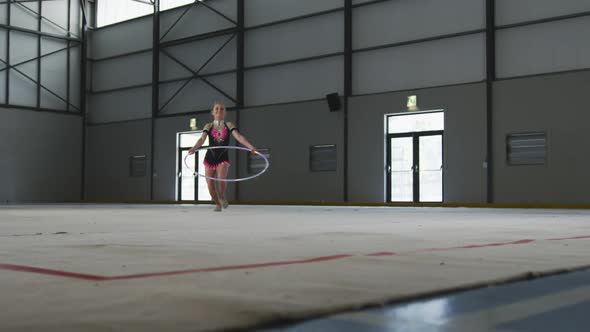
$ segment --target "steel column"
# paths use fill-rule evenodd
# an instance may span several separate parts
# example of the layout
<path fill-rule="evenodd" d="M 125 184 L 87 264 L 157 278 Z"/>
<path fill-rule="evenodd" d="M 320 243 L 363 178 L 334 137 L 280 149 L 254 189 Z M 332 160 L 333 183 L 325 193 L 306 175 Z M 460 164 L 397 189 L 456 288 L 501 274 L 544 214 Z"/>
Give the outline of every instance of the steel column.
<path fill-rule="evenodd" d="M 37 48 L 38 46 L 37 55 L 37 109 L 41 109 L 41 37 L 39 34 L 37 37 Z M 38 6 L 37 20 L 38 18 L 37 27 L 39 32 L 43 31 L 42 30 L 42 0 L 37 0 Z"/>
<path fill-rule="evenodd" d="M 10 64 L 11 66 L 10 55 L 11 50 L 10 47 L 11 31 L 6 29 L 6 67 L 7 69 L 5 81 L 6 85 L 5 88 L 5 104 L 10 104 L 9 100 L 10 87 L 9 89 L 10 83 Z M 11 22 L 11 4 L 7 2 L 6 6 L 7 14 L 7 25 L 10 26 Z"/>
<path fill-rule="evenodd" d="M 486 152 L 487 156 L 486 160 L 487 190 L 487 203 L 494 203 L 494 146 L 493 141 L 494 137 L 493 132 L 494 128 L 493 109 L 493 84 L 496 78 L 496 67 L 495 16 L 495 0 L 486 0 Z"/>
<path fill-rule="evenodd" d="M 352 63 L 353 49 L 352 44 L 353 40 L 352 32 L 353 16 L 353 12 L 352 0 L 345 0 L 344 23 L 344 96 L 343 119 L 343 167 L 343 200 L 348 202 L 348 148 L 349 144 L 348 129 L 348 121 L 349 99 L 352 95 Z"/>
<path fill-rule="evenodd" d="M 88 42 L 86 37 L 87 33 L 87 27 L 88 23 L 85 8 L 85 0 L 79 0 L 80 10 L 82 14 L 81 39 L 80 72 L 80 85 L 79 89 L 80 97 L 80 108 L 82 115 L 82 157 L 81 164 L 82 168 L 81 173 L 81 198 L 82 200 L 86 199 L 86 157 L 87 151 L 86 147 L 87 121 L 86 89 L 87 79 L 87 44 Z"/>
<path fill-rule="evenodd" d="M 237 59 L 236 68 L 237 71 L 236 76 L 236 123 L 240 126 L 240 115 L 245 103 L 244 100 L 244 78 L 245 56 L 245 11 L 244 0 L 237 0 L 237 46 L 236 50 L 237 54 L 236 59 Z M 235 190 L 235 199 L 239 201 L 239 192 L 240 187 L 239 183 L 236 183 Z M 240 159 L 236 157 L 235 165 L 236 163 L 236 171 L 239 177 L 240 169 Z"/>
<path fill-rule="evenodd" d="M 160 0 L 153 0 L 154 15 L 153 16 L 153 38 L 152 61 L 152 107 L 151 126 L 150 165 L 150 200 L 154 200 L 154 176 L 155 172 L 154 168 L 155 162 L 155 121 L 159 111 L 159 90 L 160 44 Z"/>

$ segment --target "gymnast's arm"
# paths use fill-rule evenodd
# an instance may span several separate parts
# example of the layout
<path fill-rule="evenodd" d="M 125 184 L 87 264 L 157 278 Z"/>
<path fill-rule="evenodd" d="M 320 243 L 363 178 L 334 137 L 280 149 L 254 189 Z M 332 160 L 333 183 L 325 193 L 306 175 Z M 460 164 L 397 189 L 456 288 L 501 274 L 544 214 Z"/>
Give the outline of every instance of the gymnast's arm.
<path fill-rule="evenodd" d="M 232 128 L 232 134 L 237 141 L 251 150 L 252 153 L 256 153 L 257 151 L 255 147 L 242 135 L 238 132 L 237 128 Z"/>
<path fill-rule="evenodd" d="M 199 149 L 204 143 L 207 137 L 209 128 L 206 126 L 204 131 L 203 131 L 202 135 L 193 147 L 193 148 L 190 149 L 188 153 L 191 155 L 195 153 L 195 151 Z"/>

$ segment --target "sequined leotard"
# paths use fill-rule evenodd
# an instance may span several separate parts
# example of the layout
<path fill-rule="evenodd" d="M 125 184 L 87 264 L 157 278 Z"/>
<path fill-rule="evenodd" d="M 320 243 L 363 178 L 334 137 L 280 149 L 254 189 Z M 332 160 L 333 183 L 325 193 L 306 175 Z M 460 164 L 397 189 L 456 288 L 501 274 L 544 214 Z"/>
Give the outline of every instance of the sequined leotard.
<path fill-rule="evenodd" d="M 209 142 L 209 146 L 228 146 L 229 144 L 231 133 L 238 128 L 230 122 L 221 121 L 221 124 L 217 125 L 214 123 L 210 123 L 206 125 L 203 131 L 208 134 Z M 209 149 L 205 155 L 204 166 L 209 169 L 215 169 L 223 164 L 231 164 L 229 158 L 228 149 Z"/>

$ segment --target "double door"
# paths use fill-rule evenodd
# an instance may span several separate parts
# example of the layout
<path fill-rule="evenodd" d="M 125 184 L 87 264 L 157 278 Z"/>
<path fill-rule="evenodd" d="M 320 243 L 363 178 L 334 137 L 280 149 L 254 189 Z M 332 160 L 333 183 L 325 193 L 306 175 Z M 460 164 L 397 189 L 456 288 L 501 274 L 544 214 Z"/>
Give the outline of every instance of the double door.
<path fill-rule="evenodd" d="M 204 169 L 203 162 L 205 154 L 205 151 L 199 151 L 192 155 L 188 155 L 189 148 L 178 148 L 178 163 L 177 185 L 178 191 L 177 196 L 179 201 L 210 201 L 211 197 L 208 191 L 206 179 L 196 174 L 198 173 L 204 174 Z"/>
<path fill-rule="evenodd" d="M 427 132 L 416 132 L 400 134 L 390 134 L 387 138 L 387 202 L 443 202 L 443 131 L 429 131 Z"/>

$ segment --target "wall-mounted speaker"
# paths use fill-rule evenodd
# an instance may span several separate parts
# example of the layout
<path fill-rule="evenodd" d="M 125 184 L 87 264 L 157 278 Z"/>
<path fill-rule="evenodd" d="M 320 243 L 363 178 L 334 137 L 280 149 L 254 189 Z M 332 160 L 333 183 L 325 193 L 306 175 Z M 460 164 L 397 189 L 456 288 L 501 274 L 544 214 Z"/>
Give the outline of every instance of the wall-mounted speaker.
<path fill-rule="evenodd" d="M 330 111 L 331 112 L 335 112 L 340 110 L 341 108 L 341 103 L 340 96 L 336 93 L 326 94 L 326 98 Z"/>

